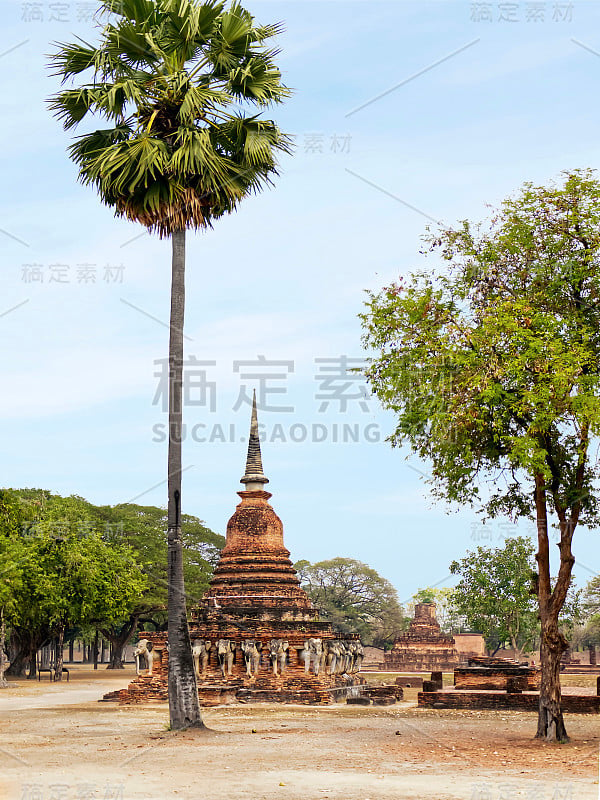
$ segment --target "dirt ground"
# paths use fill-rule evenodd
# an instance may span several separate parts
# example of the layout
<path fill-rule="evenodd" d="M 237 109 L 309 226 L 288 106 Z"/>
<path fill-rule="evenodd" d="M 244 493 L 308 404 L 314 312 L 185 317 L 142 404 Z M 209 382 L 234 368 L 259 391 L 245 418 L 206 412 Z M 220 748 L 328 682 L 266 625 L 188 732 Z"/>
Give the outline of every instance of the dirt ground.
<path fill-rule="evenodd" d="M 466 800 L 593 800 L 599 797 L 598 776 L 600 729 L 598 715 L 569 715 L 565 721 L 572 741 L 565 745 L 551 745 L 534 740 L 536 715 L 523 712 L 418 710 L 415 690 L 405 690 L 405 701 L 390 707 L 362 707 L 337 704 L 326 707 L 260 705 L 223 707 L 203 710 L 207 731 L 169 732 L 167 705 L 135 707 L 96 702 L 103 693 L 127 684 L 132 670 L 114 672 L 73 669 L 70 683 L 54 684 L 21 680 L 0 692 L 0 799 L 5 800 L 126 800 L 176 798 L 183 800 L 272 800 L 315 800 L 323 797 L 332 800 L 442 800 L 458 798 Z"/>

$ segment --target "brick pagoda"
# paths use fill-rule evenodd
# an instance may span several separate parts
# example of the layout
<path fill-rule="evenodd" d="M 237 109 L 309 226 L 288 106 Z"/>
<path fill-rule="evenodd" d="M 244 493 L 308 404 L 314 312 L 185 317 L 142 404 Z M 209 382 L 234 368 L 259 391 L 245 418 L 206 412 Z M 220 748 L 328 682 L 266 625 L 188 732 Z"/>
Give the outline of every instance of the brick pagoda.
<path fill-rule="evenodd" d="M 339 639 L 327 622 L 319 619 L 319 613 L 301 586 L 284 543 L 282 523 L 269 502 L 272 495 L 263 488 L 269 482 L 263 472 L 258 429 L 256 402 L 254 397 L 245 474 L 241 480 L 245 487 L 239 494 L 241 500 L 227 526 L 226 543 L 208 589 L 198 606 L 192 610 L 189 624 L 200 700 L 204 704 L 244 701 L 327 703 L 345 689 L 363 682 L 355 675 L 361 666 L 363 648 L 358 638 Z M 168 660 L 166 632 L 141 633 L 138 651 L 150 651 L 138 676 L 126 689 L 106 697 L 127 703 L 166 699 Z"/>
<path fill-rule="evenodd" d="M 436 603 L 417 603 L 415 607 L 414 617 L 407 632 L 401 635 L 395 640 L 392 650 L 384 655 L 384 669 L 399 671 L 451 671 L 459 665 L 460 658 L 455 646 L 455 642 L 453 638 L 442 633 L 435 614 Z"/>

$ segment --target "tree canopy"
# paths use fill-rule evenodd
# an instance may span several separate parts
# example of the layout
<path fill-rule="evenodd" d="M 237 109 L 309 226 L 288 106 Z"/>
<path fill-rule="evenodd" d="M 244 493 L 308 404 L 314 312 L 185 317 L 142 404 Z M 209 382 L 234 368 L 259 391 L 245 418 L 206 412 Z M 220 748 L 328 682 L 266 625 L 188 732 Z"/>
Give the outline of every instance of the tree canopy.
<path fill-rule="evenodd" d="M 404 626 L 404 617 L 393 585 L 367 565 L 354 559 L 338 557 L 313 564 L 305 560 L 297 562 L 294 566 L 298 572 L 301 584 L 315 605 L 341 634 L 355 633 L 360 635 L 364 643 L 379 646 L 391 645 L 395 637 Z"/>
<path fill-rule="evenodd" d="M 470 552 L 459 561 L 451 562 L 450 571 L 461 577 L 453 592 L 454 602 L 471 627 L 484 635 L 488 648 L 495 650 L 509 642 L 512 648 L 519 652 L 533 646 L 538 627 L 536 598 L 532 593 L 532 578 L 535 571 L 534 548 L 530 540 L 523 537 L 515 537 L 506 539 L 504 547 L 492 548 L 478 547 L 476 551 Z"/>
<path fill-rule="evenodd" d="M 582 614 L 584 625 L 580 633 L 580 637 L 583 644 L 587 646 L 594 646 L 600 644 L 600 576 L 597 575 L 588 582 L 583 592 L 582 601 Z"/>
<path fill-rule="evenodd" d="M 260 118 L 260 111 L 290 95 L 273 60 L 278 51 L 268 44 L 282 30 L 279 24 L 261 25 L 235 0 L 229 6 L 216 0 L 155 0 L 107 0 L 101 5 L 107 19 L 100 27 L 100 43 L 93 44 L 82 41 L 59 45 L 51 60 L 63 83 L 84 77 L 84 84 L 55 93 L 49 104 L 66 129 L 74 128 L 94 115 L 105 119 L 111 127 L 82 134 L 68 149 L 78 167 L 81 182 L 95 186 L 103 202 L 114 208 L 116 214 L 138 222 L 166 237 L 176 230 L 210 227 L 214 219 L 234 210 L 241 199 L 271 182 L 271 176 L 277 174 L 275 153 L 290 151 L 289 140 L 272 120 Z"/>
<path fill-rule="evenodd" d="M 60 624 L 75 629 L 90 626 L 100 629 L 116 648 L 114 663 L 120 662 L 121 648 L 133 634 L 140 619 L 159 628 L 165 624 L 167 599 L 166 572 L 165 509 L 132 505 L 95 506 L 79 496 L 62 497 L 40 489 L 2 490 L 0 494 L 0 550 L 5 567 L 0 579 L 0 602 L 17 644 L 22 646 L 21 661 L 54 635 Z M 185 568 L 190 590 L 190 605 L 198 600 L 208 586 L 214 563 L 225 540 L 208 529 L 195 517 L 187 515 L 183 518 Z"/>
<path fill-rule="evenodd" d="M 439 255 L 448 268 L 437 273 L 419 271 L 376 293 L 370 293 L 363 319 L 365 345 L 376 353 L 366 374 L 375 394 L 398 418 L 391 444 L 408 443 L 414 453 L 431 462 L 431 481 L 434 494 L 451 502 L 473 503 L 491 518 L 501 514 L 535 520 L 538 540 L 536 589 L 542 628 L 542 686 L 538 735 L 566 739 L 560 704 L 559 661 L 568 644 L 557 623 L 569 589 L 573 564 L 572 540 L 577 524 L 598 525 L 598 460 L 590 455 L 591 443 L 600 430 L 600 184 L 592 171 L 566 172 L 561 183 L 543 187 L 526 184 L 516 196 L 506 200 L 487 223 L 473 224 L 466 219 L 459 226 L 428 233 L 428 251 Z M 560 561 L 556 582 L 551 580 L 549 530 L 553 523 L 557 531 Z"/>

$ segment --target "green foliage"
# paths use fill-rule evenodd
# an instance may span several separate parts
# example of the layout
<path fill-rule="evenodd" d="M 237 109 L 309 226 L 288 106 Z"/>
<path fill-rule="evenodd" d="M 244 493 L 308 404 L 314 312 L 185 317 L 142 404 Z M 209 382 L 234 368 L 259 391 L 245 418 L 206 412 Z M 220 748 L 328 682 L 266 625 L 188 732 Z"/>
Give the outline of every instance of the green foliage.
<path fill-rule="evenodd" d="M 567 525 L 567 511 L 573 511 L 575 523 L 597 524 L 598 504 L 594 481 L 598 474 L 597 461 L 588 457 L 589 439 L 600 432 L 600 185 L 591 172 L 573 172 L 565 176 L 564 185 L 546 188 L 527 184 L 518 197 L 505 201 L 486 230 L 465 220 L 457 230 L 447 229 L 428 237 L 429 246 L 449 264 L 448 274 L 417 273 L 369 297 L 367 314 L 362 315 L 365 344 L 377 352 L 368 371 L 369 382 L 384 406 L 396 412 L 398 423 L 391 440 L 394 445 L 408 443 L 416 454 L 432 462 L 432 483 L 436 494 L 450 501 L 475 503 L 491 516 L 534 517 L 532 505 L 534 475 L 541 475 L 560 524 Z"/>
<path fill-rule="evenodd" d="M 584 624 L 581 634 L 581 642 L 586 646 L 600 645 L 600 576 L 594 576 L 587 584 L 584 590 L 582 600 L 582 613 Z"/>
<path fill-rule="evenodd" d="M 268 47 L 269 41 L 282 30 L 280 25 L 257 25 L 253 16 L 235 0 L 227 8 L 224 2 L 185 0 L 105 0 L 101 7 L 106 19 L 97 45 L 81 42 L 59 45 L 51 57 L 55 72 L 65 84 L 87 74 L 88 82 L 58 92 L 50 99 L 50 106 L 67 130 L 95 115 L 105 119 L 111 127 L 83 134 L 70 146 L 70 154 L 79 169 L 80 181 L 96 186 L 103 202 L 115 208 L 115 213 L 138 221 L 165 237 L 175 230 L 210 226 L 213 220 L 234 210 L 240 200 L 270 183 L 277 171 L 276 152 L 289 152 L 290 142 L 273 121 L 260 118 L 260 111 L 290 95 L 274 62 L 278 51 Z"/>
<path fill-rule="evenodd" d="M 113 507 L 101 507 L 97 509 L 103 520 L 107 538 L 120 538 L 131 546 L 144 572 L 149 578 L 147 591 L 139 598 L 135 608 L 146 617 L 153 617 L 159 625 L 165 617 L 167 602 L 167 546 L 166 542 L 167 514 L 165 510 L 156 507 L 121 504 Z M 191 606 L 197 603 L 206 590 L 225 541 L 223 537 L 208 529 L 198 518 L 191 515 L 182 515 L 182 522 L 184 570 L 187 604 Z"/>
<path fill-rule="evenodd" d="M 313 564 L 304 560 L 295 564 L 303 588 L 326 619 L 342 634 L 358 633 L 365 644 L 372 644 L 379 647 L 391 644 L 398 633 L 403 627 L 404 619 L 395 588 L 373 569 L 358 560 L 339 557 Z"/>
<path fill-rule="evenodd" d="M 417 591 L 413 596 L 414 603 L 435 603 L 436 599 L 435 590 L 432 588 L 422 588 Z"/>
<path fill-rule="evenodd" d="M 95 525 L 98 521 L 90 517 L 88 504 L 80 497 L 62 498 L 49 493 L 27 490 L 6 492 L 18 506 L 21 526 L 13 529 L 8 538 L 19 551 L 18 581 L 12 584 L 9 620 L 18 627 L 51 631 L 63 625 L 78 626 L 111 622 L 123 616 L 146 587 L 147 579 L 141 572 L 132 551 L 125 543 L 105 542 Z"/>
<path fill-rule="evenodd" d="M 584 590 L 582 602 L 583 610 L 586 617 L 597 615 L 600 615 L 600 575 L 597 575 L 589 580 Z"/>
<path fill-rule="evenodd" d="M 595 527 L 600 520 L 597 487 L 600 463 L 589 453 L 600 430 L 600 183 L 590 169 L 565 173 L 563 183 L 542 187 L 526 184 L 518 195 L 505 201 L 486 226 L 463 221 L 457 229 L 445 229 L 428 236 L 429 249 L 447 263 L 447 271 L 436 275 L 423 271 L 370 296 L 363 316 L 364 343 L 376 353 L 367 371 L 367 379 L 384 406 L 396 413 L 397 423 L 391 440 L 394 445 L 407 443 L 415 454 L 431 462 L 431 482 L 434 494 L 450 502 L 471 503 L 486 516 L 535 519 L 538 545 L 536 578 L 532 587 L 538 598 L 542 676 L 537 735 L 550 741 L 567 739 L 560 703 L 559 663 L 568 643 L 560 617 L 569 593 L 573 563 L 572 538 L 579 523 Z M 550 527 L 557 527 L 560 565 L 554 581 L 550 569 Z"/>
<path fill-rule="evenodd" d="M 16 593 L 22 588 L 22 579 L 23 565 L 25 558 L 25 547 L 20 537 L 21 525 L 21 518 L 18 506 L 6 490 L 0 489 L 0 608 L 3 612 L 5 620 L 9 620 L 15 611 L 16 601 Z"/>
<path fill-rule="evenodd" d="M 10 540 L 21 555 L 18 572 L 20 589 L 11 581 L 13 624 L 30 629 L 53 629 L 60 620 L 71 626 L 119 627 L 134 614 L 154 618 L 158 626 L 163 622 L 167 601 L 166 570 L 166 512 L 161 509 L 130 504 L 98 507 L 77 496 L 64 498 L 44 490 L 6 490 L 5 495 L 11 499 L 18 524 L 12 524 Z M 203 526 L 197 518 L 188 515 L 183 517 L 183 528 L 186 581 L 189 587 L 188 604 L 193 604 L 207 588 L 215 561 L 224 539 Z"/>
<path fill-rule="evenodd" d="M 450 566 L 451 573 L 460 575 L 460 579 L 453 591 L 453 601 L 460 614 L 464 615 L 470 627 L 484 634 L 488 648 L 494 649 L 508 641 L 514 649 L 521 650 L 531 644 L 537 630 L 536 598 L 531 592 L 535 570 L 534 549 L 530 541 L 521 536 L 506 539 L 504 547 L 494 549 L 479 547 L 459 561 L 454 561 Z"/>

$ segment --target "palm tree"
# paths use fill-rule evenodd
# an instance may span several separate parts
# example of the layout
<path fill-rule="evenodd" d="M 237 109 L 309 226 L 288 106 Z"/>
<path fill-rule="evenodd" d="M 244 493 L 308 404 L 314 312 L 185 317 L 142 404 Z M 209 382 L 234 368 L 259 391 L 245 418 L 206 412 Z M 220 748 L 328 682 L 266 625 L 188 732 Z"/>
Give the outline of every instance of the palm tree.
<path fill-rule="evenodd" d="M 105 0 L 99 11 L 106 17 L 98 47 L 82 41 L 58 44 L 50 59 L 57 75 L 73 86 L 77 76 L 87 73 L 88 83 L 60 91 L 49 100 L 51 109 L 68 130 L 95 114 L 107 120 L 110 127 L 78 136 L 68 151 L 78 167 L 80 182 L 95 186 L 103 203 L 113 207 L 116 215 L 141 223 L 151 232 L 172 239 L 172 278 L 169 353 L 169 439 L 168 456 L 169 704 L 172 729 L 202 726 L 187 623 L 182 558 L 181 523 L 181 447 L 185 248 L 186 230 L 212 227 L 213 220 L 233 211 L 242 199 L 269 184 L 277 173 L 277 151 L 290 152 L 290 141 L 272 120 L 260 118 L 260 110 L 290 95 L 273 61 L 278 51 L 268 48 L 268 41 L 282 30 L 279 24 L 261 26 L 234 0 L 229 7 L 217 0 Z"/>

